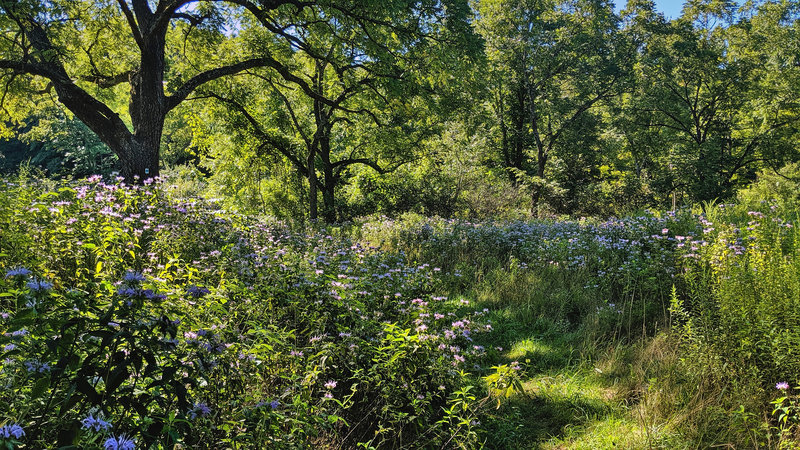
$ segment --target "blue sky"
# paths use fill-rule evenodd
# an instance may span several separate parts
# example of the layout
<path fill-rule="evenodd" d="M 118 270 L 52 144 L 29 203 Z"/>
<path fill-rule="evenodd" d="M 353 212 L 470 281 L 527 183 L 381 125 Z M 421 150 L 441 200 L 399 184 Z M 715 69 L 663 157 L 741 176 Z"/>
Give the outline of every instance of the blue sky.
<path fill-rule="evenodd" d="M 657 10 L 663 13 L 667 19 L 674 19 L 680 16 L 684 2 L 684 0 L 654 0 Z M 627 0 L 614 0 L 617 12 L 624 8 L 627 3 Z M 737 0 L 736 3 L 740 5 L 743 3 L 742 0 Z"/>
<path fill-rule="evenodd" d="M 664 13 L 667 19 L 673 19 L 678 17 L 681 13 L 682 7 L 684 2 L 681 0 L 655 0 L 655 3 L 658 10 Z M 622 0 L 620 3 L 624 3 Z"/>
<path fill-rule="evenodd" d="M 656 9 L 665 15 L 667 19 L 673 19 L 680 16 L 684 0 L 655 0 Z M 622 10 L 627 4 L 627 0 L 614 0 L 615 6 L 615 10 L 618 12 Z"/>

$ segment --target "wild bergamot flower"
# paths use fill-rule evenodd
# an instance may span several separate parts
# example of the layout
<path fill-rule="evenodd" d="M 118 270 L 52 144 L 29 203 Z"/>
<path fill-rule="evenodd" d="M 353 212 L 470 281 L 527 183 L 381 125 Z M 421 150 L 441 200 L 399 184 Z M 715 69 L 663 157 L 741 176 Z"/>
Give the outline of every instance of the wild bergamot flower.
<path fill-rule="evenodd" d="M 102 419 L 95 418 L 91 415 L 82 420 L 82 427 L 86 429 L 93 429 L 96 431 L 106 431 L 114 426 L 112 424 Z"/>
<path fill-rule="evenodd" d="M 30 275 L 31 273 L 32 272 L 28 269 L 23 267 L 17 267 L 7 271 L 6 276 L 6 278 L 20 277 L 24 277 Z"/>
<path fill-rule="evenodd" d="M 135 440 L 124 435 L 116 436 L 113 435 L 105 441 L 104 446 L 103 445 L 104 450 L 135 450 Z"/>
<path fill-rule="evenodd" d="M 33 278 L 35 279 L 30 280 L 26 285 L 31 291 L 36 292 L 45 292 L 50 290 L 53 286 L 52 284 L 46 281 Z"/>
<path fill-rule="evenodd" d="M 25 435 L 24 429 L 18 424 L 12 424 L 10 425 L 6 425 L 0 428 L 0 437 L 7 439 L 13 437 L 16 439 L 18 439 Z"/>

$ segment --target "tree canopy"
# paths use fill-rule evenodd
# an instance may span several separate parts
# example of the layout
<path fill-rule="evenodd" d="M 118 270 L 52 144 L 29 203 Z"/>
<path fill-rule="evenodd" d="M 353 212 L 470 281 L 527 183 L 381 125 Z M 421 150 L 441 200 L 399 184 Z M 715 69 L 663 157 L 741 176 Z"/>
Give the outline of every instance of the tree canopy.
<path fill-rule="evenodd" d="M 308 81 L 297 76 L 283 59 L 285 54 L 299 51 L 343 68 L 349 65 L 382 69 L 381 65 L 363 62 L 414 58 L 414 48 L 425 44 L 429 38 L 446 39 L 450 35 L 469 31 L 464 22 L 469 8 L 457 2 L 412 1 L 386 2 L 204 0 L 45 1 L 31 0 L 0 2 L 0 28 L 3 34 L 0 63 L 6 92 L 18 93 L 17 100 L 29 100 L 28 96 L 40 95 L 56 101 L 84 123 L 118 155 L 125 178 L 154 176 L 159 173 L 159 152 L 166 116 L 201 86 L 215 80 L 258 67 L 269 68 L 313 97 L 315 92 Z M 344 52 L 330 53 L 303 36 L 315 29 L 329 30 L 329 36 L 337 38 Z M 249 37 L 253 32 L 261 37 L 239 40 L 238 33 Z M 5 108 L 10 120 L 16 118 L 12 109 Z M 127 92 L 118 86 L 127 85 Z"/>
<path fill-rule="evenodd" d="M 609 0 L 422 0 L 382 1 L 140 0 L 0 1 L 0 98 L 4 136 L 29 144 L 26 152 L 54 172 L 79 174 L 110 169 L 109 153 L 117 155 L 116 169 L 130 180 L 156 176 L 165 165 L 188 164 L 200 171 L 202 188 L 244 210 L 333 222 L 364 213 L 414 211 L 466 216 L 526 210 L 532 213 L 613 214 L 625 209 L 728 198 L 764 169 L 779 173 L 785 164 L 797 161 L 800 82 L 800 6 L 789 0 L 744 3 L 715 0 L 687 0 L 680 17 L 668 21 L 649 0 L 630 0 L 619 12 Z"/>

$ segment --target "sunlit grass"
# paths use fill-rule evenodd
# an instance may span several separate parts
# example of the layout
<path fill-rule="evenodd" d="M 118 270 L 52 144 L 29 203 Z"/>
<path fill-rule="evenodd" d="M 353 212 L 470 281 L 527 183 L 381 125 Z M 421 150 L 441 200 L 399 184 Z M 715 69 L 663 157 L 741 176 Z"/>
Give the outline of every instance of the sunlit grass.
<path fill-rule="evenodd" d="M 618 448 L 648 448 L 647 435 L 638 423 L 631 422 L 627 417 L 616 416 L 595 421 L 579 426 L 568 427 L 564 436 L 552 439 L 542 444 L 541 449 L 563 449 L 586 450 Z"/>

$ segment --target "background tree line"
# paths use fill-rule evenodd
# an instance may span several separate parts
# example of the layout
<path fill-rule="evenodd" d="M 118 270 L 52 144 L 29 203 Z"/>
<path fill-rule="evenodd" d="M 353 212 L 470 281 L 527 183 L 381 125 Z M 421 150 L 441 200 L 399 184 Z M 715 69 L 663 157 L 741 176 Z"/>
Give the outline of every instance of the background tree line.
<path fill-rule="evenodd" d="M 634 208 L 661 207 L 727 198 L 763 170 L 789 179 L 797 175 L 783 167 L 798 160 L 800 77 L 800 5 L 790 0 L 750 1 L 740 5 L 726 0 L 688 0 L 680 17 L 670 21 L 656 11 L 652 0 L 630 0 L 618 14 L 610 0 L 363 1 L 155 0 L 1 1 L 0 6 L 0 81 L 4 142 L 0 148 L 7 172 L 25 159 L 59 177 L 119 171 L 132 181 L 161 173 L 175 177 L 181 189 L 217 197 L 239 210 L 295 219 L 345 220 L 362 214 L 414 212 L 471 218 L 548 214 L 619 214 Z"/>

